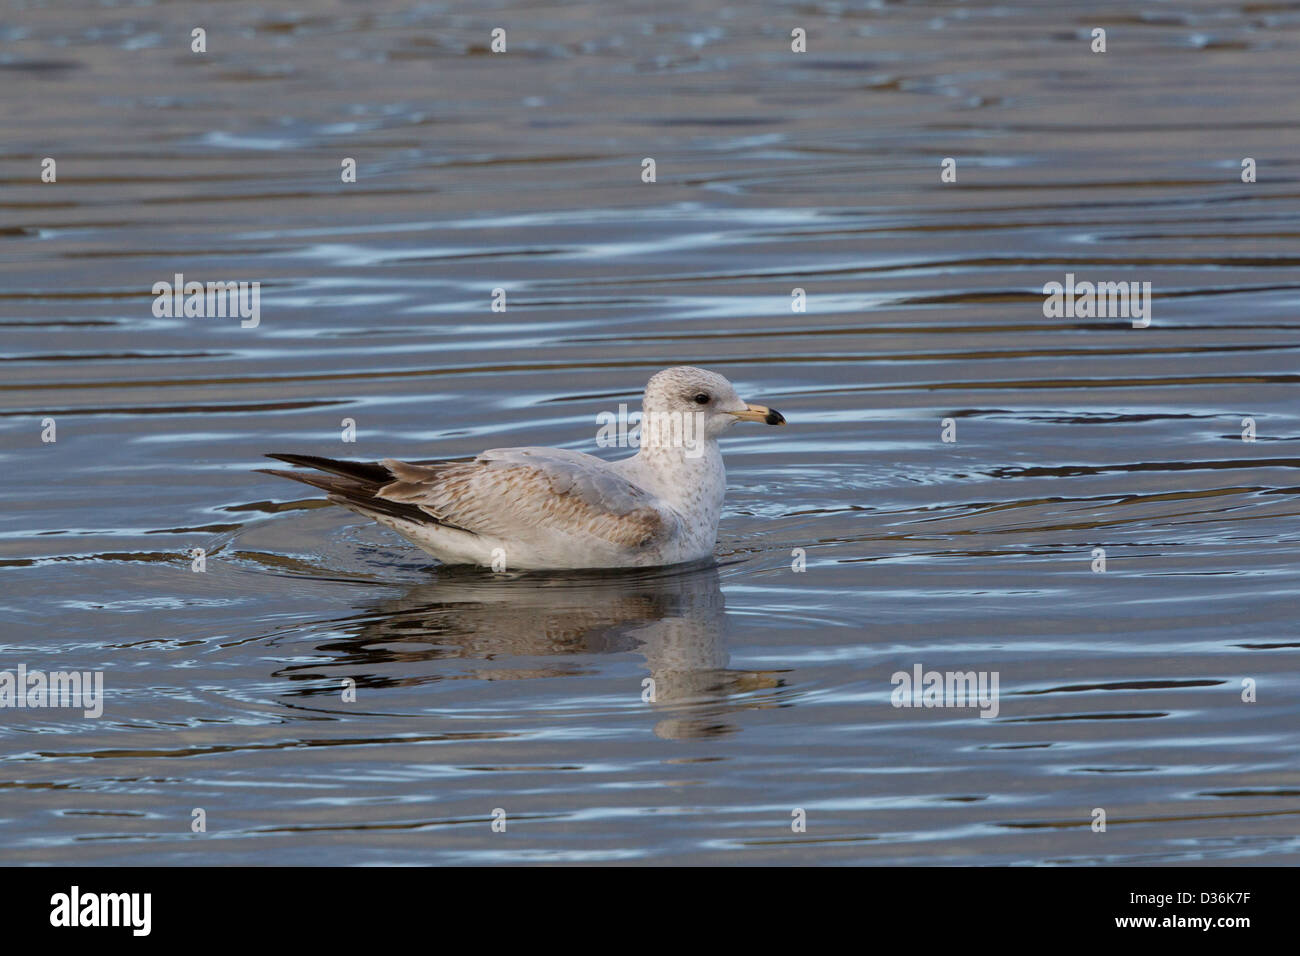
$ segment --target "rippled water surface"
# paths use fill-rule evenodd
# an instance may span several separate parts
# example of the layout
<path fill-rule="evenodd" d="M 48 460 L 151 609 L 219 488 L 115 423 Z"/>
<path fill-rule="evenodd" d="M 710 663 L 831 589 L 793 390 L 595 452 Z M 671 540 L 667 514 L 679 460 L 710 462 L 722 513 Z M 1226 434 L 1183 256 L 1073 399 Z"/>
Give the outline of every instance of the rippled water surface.
<path fill-rule="evenodd" d="M 9 863 L 669 862 L 674 863 L 1292 863 L 1300 861 L 1300 629 L 1296 628 L 1300 328 L 1298 3 L 769 3 L 730 7 L 669 1 L 655 4 L 8 4 L 0 25 L 0 669 L 103 670 L 107 702 L 99 720 L 66 709 L 0 711 L 0 860 Z M 508 444 L 548 444 L 595 452 L 596 415 L 635 400 L 652 371 L 684 362 L 712 367 L 788 416 L 790 428 L 737 427 L 724 441 L 730 484 L 714 566 L 625 574 L 515 576 L 440 567 L 390 533 L 258 469 L 268 451 L 364 458 L 461 456 Z M 179 272 L 188 279 L 261 281 L 261 321 L 154 317 L 151 286 Z M 1152 283 L 1153 321 L 1044 317 L 1042 287 L 1066 276 Z M 915 668 L 998 673 L 999 712 L 891 707 L 891 675 Z M 207 53 L 189 52 L 193 27 L 207 28 Z M 1093 27 L 1108 29 L 1107 53 L 1089 51 Z M 942 158 L 957 159 L 957 183 L 939 181 Z M 207 549 L 206 573 L 191 572 L 189 549 Z M 507 53 L 488 49 L 495 26 L 507 28 Z M 809 52 L 790 52 L 793 28 L 807 30 Z M 57 160 L 57 183 L 39 181 L 44 157 Z M 343 158 L 357 160 L 358 182 L 340 182 Z M 1257 161 L 1258 182 L 1241 182 L 1242 158 Z M 508 311 L 490 311 L 492 289 L 506 289 Z"/>

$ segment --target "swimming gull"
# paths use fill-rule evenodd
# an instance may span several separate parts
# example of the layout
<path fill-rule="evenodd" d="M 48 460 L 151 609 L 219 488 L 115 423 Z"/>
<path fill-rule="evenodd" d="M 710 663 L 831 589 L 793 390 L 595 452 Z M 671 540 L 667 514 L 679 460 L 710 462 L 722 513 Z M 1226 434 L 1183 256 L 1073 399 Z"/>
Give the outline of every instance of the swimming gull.
<path fill-rule="evenodd" d="M 712 555 L 725 491 L 725 471 L 716 438 L 739 420 L 785 425 L 780 412 L 740 400 L 727 378 L 703 369 L 680 365 L 654 374 L 644 392 L 638 453 L 613 463 L 573 450 L 539 447 L 494 448 L 472 458 L 423 462 L 351 462 L 307 455 L 275 454 L 268 457 L 317 471 L 266 470 L 328 491 L 329 499 L 389 527 L 445 563 L 481 565 L 500 571 L 660 566 L 699 560 Z"/>

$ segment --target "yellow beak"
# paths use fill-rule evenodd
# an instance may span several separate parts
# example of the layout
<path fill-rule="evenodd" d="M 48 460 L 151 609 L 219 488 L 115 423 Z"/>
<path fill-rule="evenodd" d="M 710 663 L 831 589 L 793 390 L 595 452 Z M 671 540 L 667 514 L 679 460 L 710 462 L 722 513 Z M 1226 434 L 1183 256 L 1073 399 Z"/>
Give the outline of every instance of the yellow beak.
<path fill-rule="evenodd" d="M 762 405 L 752 404 L 747 404 L 744 411 L 729 412 L 739 420 L 761 422 L 771 425 L 786 425 L 786 420 L 780 412 Z"/>

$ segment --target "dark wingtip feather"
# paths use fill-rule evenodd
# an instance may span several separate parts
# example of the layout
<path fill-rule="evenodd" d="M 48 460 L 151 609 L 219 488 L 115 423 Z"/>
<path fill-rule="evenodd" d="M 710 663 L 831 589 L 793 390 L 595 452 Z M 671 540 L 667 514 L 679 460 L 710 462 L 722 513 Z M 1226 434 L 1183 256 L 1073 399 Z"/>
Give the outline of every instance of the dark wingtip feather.
<path fill-rule="evenodd" d="M 387 500 L 375 496 L 381 487 L 394 479 L 384 466 L 376 464 L 340 461 L 312 456 L 278 455 L 266 456 L 286 462 L 321 469 L 320 471 L 291 471 L 279 469 L 256 469 L 259 472 L 297 481 L 326 491 L 329 500 L 371 517 L 381 515 L 421 524 L 443 524 L 415 505 Z"/>
<path fill-rule="evenodd" d="M 356 493 L 363 492 L 370 496 L 378 487 L 373 485 L 368 486 L 354 479 L 317 472 L 292 471 L 277 469 L 258 469 L 259 472 L 293 480 L 319 488 L 328 492 L 342 492 L 346 490 Z"/>
<path fill-rule="evenodd" d="M 266 457 L 292 464 L 306 467 L 357 480 L 381 484 L 385 484 L 392 480 L 392 475 L 384 466 L 376 462 L 358 462 L 339 460 L 319 456 L 288 454 L 268 454 Z"/>

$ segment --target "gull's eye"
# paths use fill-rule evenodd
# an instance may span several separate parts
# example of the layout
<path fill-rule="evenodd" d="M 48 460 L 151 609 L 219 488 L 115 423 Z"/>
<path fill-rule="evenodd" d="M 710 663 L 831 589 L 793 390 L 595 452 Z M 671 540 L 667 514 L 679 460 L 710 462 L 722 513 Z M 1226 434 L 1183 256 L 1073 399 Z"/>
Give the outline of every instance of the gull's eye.
<path fill-rule="evenodd" d="M 703 405 L 708 404 L 710 397 L 706 392 L 700 392 L 694 396 L 693 400 L 696 404 Z"/>

